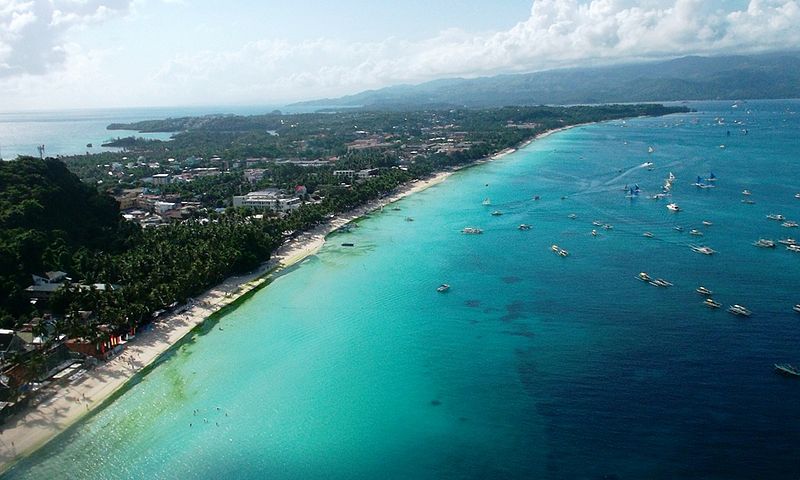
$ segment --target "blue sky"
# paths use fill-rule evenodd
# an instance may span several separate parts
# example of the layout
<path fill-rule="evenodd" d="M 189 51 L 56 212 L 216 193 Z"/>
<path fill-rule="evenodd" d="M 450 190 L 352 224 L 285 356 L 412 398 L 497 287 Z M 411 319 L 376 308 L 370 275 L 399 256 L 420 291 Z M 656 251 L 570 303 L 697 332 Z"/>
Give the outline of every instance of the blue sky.
<path fill-rule="evenodd" d="M 438 78 L 532 71 L 588 64 L 608 64 L 698 54 L 710 55 L 778 50 L 800 46 L 800 0 L 494 0 L 409 0 L 390 2 L 377 0 L 297 1 L 121 0 L 0 0 L 0 110 L 133 106 L 272 104 L 346 94 L 399 83 L 417 83 Z"/>

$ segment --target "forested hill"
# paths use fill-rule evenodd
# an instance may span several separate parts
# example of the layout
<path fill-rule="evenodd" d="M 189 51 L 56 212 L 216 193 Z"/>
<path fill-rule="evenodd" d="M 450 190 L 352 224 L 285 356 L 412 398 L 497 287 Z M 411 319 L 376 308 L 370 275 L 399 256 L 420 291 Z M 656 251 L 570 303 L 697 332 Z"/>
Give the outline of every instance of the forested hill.
<path fill-rule="evenodd" d="M 111 250 L 119 243 L 121 220 L 118 204 L 113 198 L 97 192 L 95 188 L 80 181 L 61 161 L 53 159 L 44 160 L 23 157 L 13 162 L 0 162 L 0 293 L 0 305 L 8 306 L 6 297 L 18 297 L 18 290 L 31 283 L 30 274 L 67 268 L 75 251 L 81 248 L 91 250 L 98 248 Z"/>
<path fill-rule="evenodd" d="M 360 93 L 335 99 L 326 99 L 295 104 L 305 106 L 363 106 L 373 108 L 411 108 L 423 106 L 463 106 L 476 108 L 511 105 L 625 103 L 691 100 L 793 98 L 800 98 L 800 52 L 743 56 L 706 57 L 692 56 L 665 61 L 605 67 L 562 69 L 526 74 L 516 74 L 468 79 L 457 78 L 437 80 L 417 85 L 400 85 Z"/>

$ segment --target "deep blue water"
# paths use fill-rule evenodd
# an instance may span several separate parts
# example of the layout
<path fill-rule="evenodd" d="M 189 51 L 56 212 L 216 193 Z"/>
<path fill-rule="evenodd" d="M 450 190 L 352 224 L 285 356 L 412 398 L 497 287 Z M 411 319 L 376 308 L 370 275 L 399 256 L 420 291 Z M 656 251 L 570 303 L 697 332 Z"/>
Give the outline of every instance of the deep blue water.
<path fill-rule="evenodd" d="M 734 108 L 728 103 L 694 103 L 697 113 L 602 123 L 555 134 L 501 160 L 459 172 L 441 184 L 366 217 L 352 233 L 333 234 L 321 252 L 279 278 L 202 335 L 185 344 L 116 401 L 19 464 L 5 478 L 308 478 L 700 478 L 707 479 L 798 478 L 800 474 L 800 382 L 774 374 L 774 362 L 800 363 L 800 316 L 791 310 L 800 300 L 800 254 L 752 246 L 757 239 L 800 235 L 765 216 L 775 212 L 800 221 L 800 175 L 800 101 L 752 102 Z M 748 320 L 705 308 L 694 288 L 703 284 L 726 306 L 738 302 L 754 311 Z M 671 197 L 683 210 L 669 213 L 665 200 L 652 200 L 670 171 L 676 175 Z M 636 279 L 642 270 L 675 283 L 671 288 L 655 288 Z M 716 188 L 701 190 L 690 184 L 713 171 L 718 178 Z M 706 244 L 719 252 L 709 257 L 690 251 L 689 243 Z M 639 184 L 640 199 L 627 199 L 622 186 Z M 571 255 L 563 259 L 550 252 L 551 243 L 567 249 Z M 461 235 L 464 226 L 482 227 L 484 235 Z M 741 190 L 750 189 L 755 205 L 741 203 Z M 453 286 L 447 294 L 434 291 L 443 281 Z M 614 225 L 610 231 L 591 225 L 594 220 Z M 704 237 L 689 237 L 692 227 L 704 232 Z M 533 225 L 531 231 L 518 231 L 520 222 Z"/>

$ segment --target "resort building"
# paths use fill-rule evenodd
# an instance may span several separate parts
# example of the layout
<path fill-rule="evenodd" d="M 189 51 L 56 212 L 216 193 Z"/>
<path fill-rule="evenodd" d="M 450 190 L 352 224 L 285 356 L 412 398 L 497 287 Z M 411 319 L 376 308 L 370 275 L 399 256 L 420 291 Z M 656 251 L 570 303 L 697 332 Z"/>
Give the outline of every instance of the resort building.
<path fill-rule="evenodd" d="M 302 204 L 301 198 L 280 194 L 277 189 L 270 189 L 261 191 L 251 192 L 245 195 L 233 197 L 233 207 L 247 207 L 261 209 L 270 209 L 276 212 L 286 213 L 297 208 Z"/>

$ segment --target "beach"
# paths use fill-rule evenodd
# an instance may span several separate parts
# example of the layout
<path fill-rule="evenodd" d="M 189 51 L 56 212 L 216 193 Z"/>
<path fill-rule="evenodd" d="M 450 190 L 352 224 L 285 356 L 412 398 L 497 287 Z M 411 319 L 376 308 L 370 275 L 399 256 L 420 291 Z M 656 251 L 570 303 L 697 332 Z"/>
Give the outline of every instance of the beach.
<path fill-rule="evenodd" d="M 65 386 L 47 389 L 35 398 L 26 410 L 10 417 L 2 427 L 0 434 L 0 473 L 10 467 L 14 462 L 39 448 L 80 419 L 101 405 L 128 382 L 134 375 L 153 363 L 163 354 L 213 314 L 269 280 L 274 275 L 314 254 L 324 245 L 326 236 L 346 224 L 372 211 L 444 181 L 453 171 L 438 173 L 427 179 L 414 181 L 401 186 L 389 196 L 369 202 L 346 213 L 338 215 L 326 222 L 289 240 L 274 253 L 271 259 L 249 274 L 231 277 L 193 300 L 190 307 L 181 313 L 168 315 L 153 323 L 153 328 L 137 335 L 120 355 L 71 379 Z"/>

